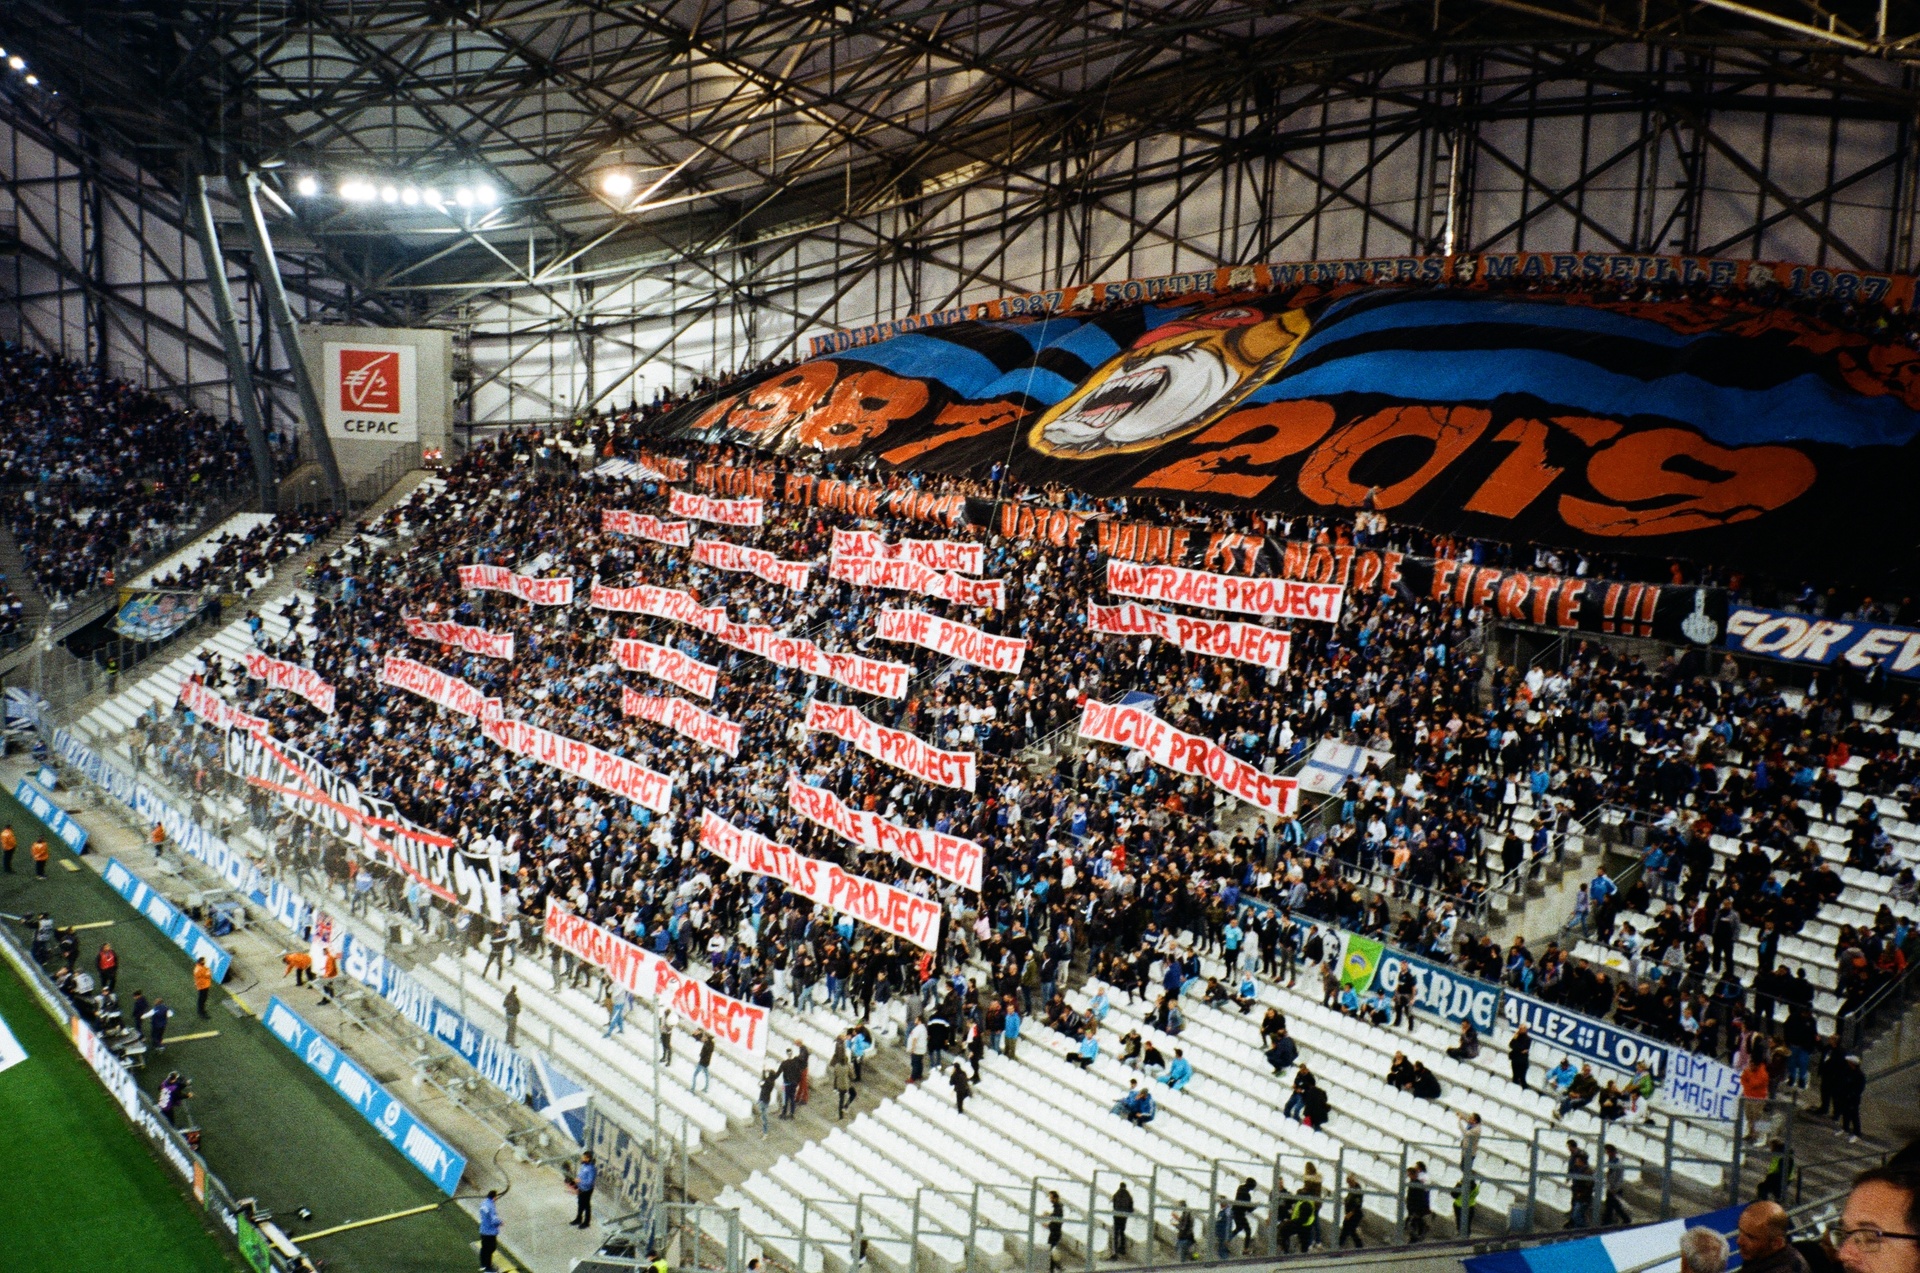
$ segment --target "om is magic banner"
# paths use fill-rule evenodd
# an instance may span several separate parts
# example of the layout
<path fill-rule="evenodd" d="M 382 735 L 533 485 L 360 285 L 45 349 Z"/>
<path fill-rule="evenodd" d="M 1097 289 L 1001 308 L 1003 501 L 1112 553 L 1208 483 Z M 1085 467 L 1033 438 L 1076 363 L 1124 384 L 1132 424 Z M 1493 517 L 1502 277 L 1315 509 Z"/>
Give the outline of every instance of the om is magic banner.
<path fill-rule="evenodd" d="M 1588 296 L 1338 285 L 1014 320 L 965 322 L 908 333 L 801 364 L 671 416 L 662 427 L 683 437 L 959 474 L 1008 460 L 1025 483 L 1059 483 L 1097 496 L 1148 495 L 1307 513 L 1352 511 L 1368 503 L 1395 519 L 1439 531 L 1635 554 L 1707 558 L 1778 574 L 1810 570 L 1870 579 L 1910 568 L 1898 546 L 1915 542 L 1915 505 L 1907 493 L 1920 417 L 1920 353 L 1803 315 L 1734 298 L 1645 302 Z"/>

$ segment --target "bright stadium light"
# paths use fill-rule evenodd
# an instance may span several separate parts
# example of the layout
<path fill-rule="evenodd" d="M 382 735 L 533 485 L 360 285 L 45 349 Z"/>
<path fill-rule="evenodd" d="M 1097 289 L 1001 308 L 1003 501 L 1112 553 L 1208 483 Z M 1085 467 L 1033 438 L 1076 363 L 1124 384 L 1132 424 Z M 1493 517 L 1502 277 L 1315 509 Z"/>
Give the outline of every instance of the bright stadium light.
<path fill-rule="evenodd" d="M 399 195 L 398 189 L 394 186 L 388 185 L 380 189 L 379 196 L 382 201 L 388 203 L 393 203 L 398 201 Z"/>
<path fill-rule="evenodd" d="M 495 188 L 490 184 L 483 181 L 477 184 L 474 191 L 475 197 L 481 205 L 490 207 L 495 205 L 498 197 Z"/>
<path fill-rule="evenodd" d="M 297 192 L 304 197 L 316 197 L 320 189 L 318 180 L 312 175 L 301 176 L 296 185 Z"/>
<path fill-rule="evenodd" d="M 615 169 L 607 172 L 601 179 L 601 189 L 607 195 L 615 199 L 626 199 L 636 187 L 632 175 L 624 170 Z"/>
<path fill-rule="evenodd" d="M 417 205 L 420 201 L 420 192 L 416 187 L 408 185 L 401 190 L 401 201 L 408 206 Z"/>
<path fill-rule="evenodd" d="M 17 55 L 8 58 L 8 65 L 15 70 L 20 70 L 24 69 L 25 65 L 24 59 Z"/>
<path fill-rule="evenodd" d="M 439 190 L 434 187 L 429 187 L 424 190 L 422 197 L 425 203 L 432 207 L 439 208 L 443 205 L 444 200 Z"/>
<path fill-rule="evenodd" d="M 472 190 L 464 186 L 457 189 L 455 196 L 455 202 L 463 208 L 473 206 L 474 200 L 474 194 Z"/>
<path fill-rule="evenodd" d="M 37 86 L 40 82 L 35 74 L 29 74 L 25 76 L 25 83 L 30 86 Z"/>

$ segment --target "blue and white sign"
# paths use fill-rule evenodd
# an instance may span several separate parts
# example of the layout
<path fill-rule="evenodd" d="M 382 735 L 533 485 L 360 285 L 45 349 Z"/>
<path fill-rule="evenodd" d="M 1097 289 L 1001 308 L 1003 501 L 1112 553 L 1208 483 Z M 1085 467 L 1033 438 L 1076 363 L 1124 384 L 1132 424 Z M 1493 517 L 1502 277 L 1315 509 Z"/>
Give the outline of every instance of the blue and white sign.
<path fill-rule="evenodd" d="M 1733 651 L 1801 664 L 1831 665 L 1839 661 L 1863 670 L 1879 665 L 1888 673 L 1906 678 L 1920 678 L 1920 630 L 1737 605 L 1729 610 L 1724 646 Z"/>
<path fill-rule="evenodd" d="M 1664 1105 L 1684 1115 L 1729 1122 L 1734 1121 L 1741 1092 L 1739 1072 L 1714 1059 L 1676 1049 L 1671 1052 L 1669 1065 L 1660 1093 Z"/>
<path fill-rule="evenodd" d="M 28 1059 L 28 1054 L 12 1032 L 3 1017 L 0 1017 L 0 1073 Z"/>
<path fill-rule="evenodd" d="M 1557 1048 L 1569 1054 L 1628 1073 L 1633 1072 L 1637 1062 L 1645 1062 L 1656 1080 L 1667 1074 L 1670 1052 L 1669 1046 L 1514 991 L 1506 991 L 1501 1012 L 1510 1026 L 1529 1025 L 1538 1050 Z"/>
<path fill-rule="evenodd" d="M 1413 1008 L 1453 1025 L 1469 1020 L 1483 1037 L 1494 1029 L 1501 988 L 1450 968 L 1430 962 L 1389 947 L 1383 952 L 1376 978 L 1376 987 L 1390 995 L 1396 991 L 1402 978 L 1414 978 Z"/>
<path fill-rule="evenodd" d="M 110 858 L 103 873 L 106 882 L 175 944 L 196 959 L 205 959 L 214 981 L 224 982 L 232 959 L 200 926 L 194 923 L 163 895 L 153 889 L 115 858 Z"/>
<path fill-rule="evenodd" d="M 531 1090 L 527 1062 L 519 1053 L 429 992 L 412 976 L 369 945 L 347 933 L 343 940 L 342 966 L 347 975 L 379 994 L 417 1027 L 433 1036 L 474 1068 L 481 1076 L 517 1101 L 526 1101 Z"/>
<path fill-rule="evenodd" d="M 83 853 L 89 833 L 83 828 L 43 790 L 31 780 L 23 777 L 19 780 L 14 795 L 17 801 L 51 830 L 53 834 L 67 844 L 76 854 Z"/>
<path fill-rule="evenodd" d="M 449 1196 L 455 1195 L 467 1161 L 335 1045 L 275 995 L 270 1001 L 264 1018 L 265 1026 L 370 1122 L 380 1134 Z"/>

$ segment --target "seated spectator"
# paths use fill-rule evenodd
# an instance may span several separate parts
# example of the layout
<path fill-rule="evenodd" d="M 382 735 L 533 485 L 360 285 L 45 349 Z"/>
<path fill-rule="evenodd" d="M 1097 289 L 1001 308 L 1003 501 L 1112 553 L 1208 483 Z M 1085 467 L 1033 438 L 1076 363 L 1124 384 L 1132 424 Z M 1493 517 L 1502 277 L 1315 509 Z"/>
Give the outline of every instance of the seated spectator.
<path fill-rule="evenodd" d="M 1436 1076 L 1421 1062 L 1415 1062 L 1411 1081 L 1408 1089 L 1411 1095 L 1424 1100 L 1437 1101 L 1442 1098 L 1442 1087 Z"/>
<path fill-rule="evenodd" d="M 1571 1110 L 1585 1107 L 1599 1093 L 1600 1085 L 1593 1073 L 1591 1065 L 1583 1064 L 1579 1072 L 1567 1087 L 1565 1094 L 1557 1109 L 1556 1118 L 1563 1117 Z"/>
<path fill-rule="evenodd" d="M 1184 1091 L 1193 1077 L 1193 1068 L 1184 1056 L 1184 1050 L 1175 1048 L 1175 1057 L 1167 1072 L 1160 1080 L 1171 1088 Z"/>
<path fill-rule="evenodd" d="M 1569 1057 L 1563 1056 L 1557 1065 L 1548 1070 L 1544 1078 L 1550 1091 L 1564 1095 L 1579 1073 L 1572 1064 Z"/>
<path fill-rule="evenodd" d="M 1298 1060 L 1298 1048 L 1283 1025 L 1272 1043 L 1265 1053 L 1266 1058 L 1276 1076 L 1281 1075 Z"/>
<path fill-rule="evenodd" d="M 1471 1061 L 1479 1055 L 1481 1046 L 1478 1034 L 1472 1022 L 1468 1020 L 1461 1023 L 1459 1044 L 1446 1050 L 1446 1055 L 1456 1060 Z"/>
<path fill-rule="evenodd" d="M 1414 1067 L 1403 1052 L 1395 1051 L 1385 1078 L 1389 1086 L 1403 1091 L 1410 1090 L 1414 1074 Z"/>
<path fill-rule="evenodd" d="M 1132 1069 L 1141 1068 L 1142 1040 L 1137 1030 L 1131 1030 L 1121 1038 L 1119 1057 L 1122 1064 Z"/>
<path fill-rule="evenodd" d="M 1084 1069 L 1090 1070 L 1098 1056 L 1099 1050 L 1098 1042 L 1093 1031 L 1089 1029 L 1081 1033 L 1075 1053 L 1066 1058 L 1070 1063 L 1078 1065 Z"/>
<path fill-rule="evenodd" d="M 1202 996 L 1204 1004 L 1217 1008 L 1223 1007 L 1232 1000 L 1229 992 L 1217 977 L 1208 977 Z"/>
<path fill-rule="evenodd" d="M 1167 1064 L 1163 1055 L 1152 1041 L 1147 1041 L 1142 1049 L 1141 1068 L 1148 1076 L 1157 1078 L 1166 1072 Z"/>
<path fill-rule="evenodd" d="M 1258 987 L 1250 972 L 1243 976 L 1233 1001 L 1238 1005 L 1242 1015 L 1248 1015 L 1253 1007 L 1258 1003 Z"/>
<path fill-rule="evenodd" d="M 1315 1078 L 1304 1063 L 1297 1068 L 1293 1082 L 1291 1095 L 1283 1107 L 1283 1117 L 1298 1119 L 1304 1107 L 1306 1091 L 1315 1085 Z"/>

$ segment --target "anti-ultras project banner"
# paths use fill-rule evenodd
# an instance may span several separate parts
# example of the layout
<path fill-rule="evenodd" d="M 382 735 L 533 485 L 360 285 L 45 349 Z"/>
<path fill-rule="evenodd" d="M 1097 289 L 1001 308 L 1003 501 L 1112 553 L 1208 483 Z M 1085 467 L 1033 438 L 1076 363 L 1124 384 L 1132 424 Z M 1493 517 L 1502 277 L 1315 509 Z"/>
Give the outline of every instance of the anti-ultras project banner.
<path fill-rule="evenodd" d="M 683 437 L 958 474 L 1009 461 L 1015 478 L 1103 495 L 1151 495 L 1310 513 L 1374 508 L 1398 520 L 1442 531 L 1603 551 L 1700 557 L 1775 572 L 1817 569 L 1871 577 L 1909 568 L 1895 546 L 1914 542 L 1912 502 L 1903 488 L 1920 419 L 1920 353 L 1803 315 L 1736 298 L 1645 302 L 1593 296 L 1315 284 L 1276 293 L 1132 304 L 1094 313 L 969 322 L 911 332 L 801 364 L 675 414 L 662 427 Z M 1831 553 L 1831 526 L 1846 524 L 1848 553 Z"/>

